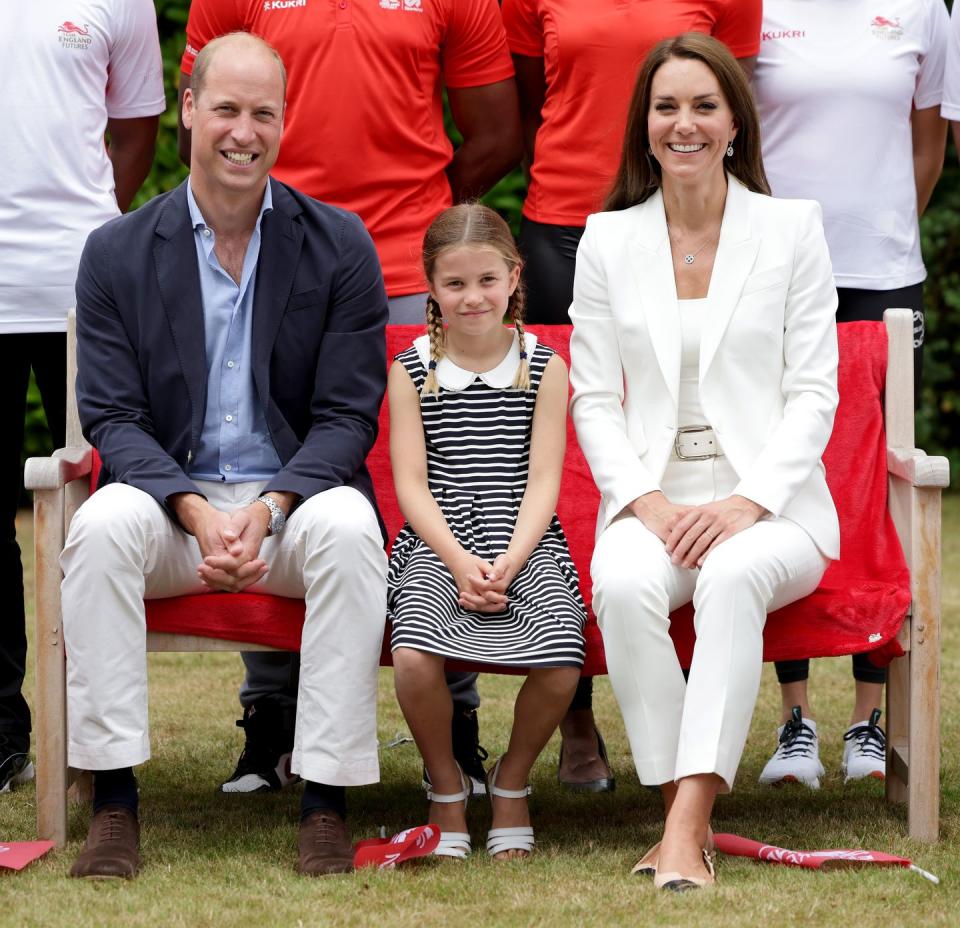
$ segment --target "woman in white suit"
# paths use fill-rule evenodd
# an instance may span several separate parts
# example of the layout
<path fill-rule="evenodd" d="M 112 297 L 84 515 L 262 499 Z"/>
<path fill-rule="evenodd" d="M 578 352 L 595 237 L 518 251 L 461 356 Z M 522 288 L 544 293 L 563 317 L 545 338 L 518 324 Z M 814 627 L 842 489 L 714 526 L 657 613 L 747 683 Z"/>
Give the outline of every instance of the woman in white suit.
<path fill-rule="evenodd" d="M 732 788 L 758 691 L 762 664 L 762 632 L 767 613 L 812 592 L 839 551 L 839 527 L 820 458 L 830 436 L 837 399 L 836 293 L 817 203 L 771 199 L 762 165 L 757 115 L 742 70 L 721 43 L 705 35 L 689 33 L 656 45 L 642 68 L 632 100 L 619 172 L 605 212 L 589 216 L 578 253 L 571 318 L 572 412 L 578 438 L 602 495 L 593 563 L 594 605 L 602 631 L 611 681 L 623 714 L 638 774 L 644 784 L 661 786 L 667 814 L 663 838 L 637 865 L 641 872 L 655 872 L 657 886 L 680 891 L 713 882 L 708 826 L 715 796 Z M 697 642 L 686 683 L 669 635 L 669 612 L 691 599 L 696 609 Z"/>

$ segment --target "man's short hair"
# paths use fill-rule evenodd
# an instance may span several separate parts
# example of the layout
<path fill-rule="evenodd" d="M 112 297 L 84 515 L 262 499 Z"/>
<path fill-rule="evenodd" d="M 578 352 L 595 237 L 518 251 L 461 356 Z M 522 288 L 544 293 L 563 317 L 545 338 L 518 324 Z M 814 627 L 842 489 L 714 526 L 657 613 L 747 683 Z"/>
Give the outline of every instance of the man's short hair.
<path fill-rule="evenodd" d="M 241 31 L 234 31 L 217 37 L 206 44 L 196 56 L 191 76 L 191 89 L 195 100 L 201 94 L 208 70 L 215 54 L 219 47 L 238 37 L 246 38 L 260 45 L 269 53 L 276 63 L 281 77 L 284 101 L 286 95 L 287 77 L 286 68 L 278 51 L 261 37 L 249 32 Z"/>

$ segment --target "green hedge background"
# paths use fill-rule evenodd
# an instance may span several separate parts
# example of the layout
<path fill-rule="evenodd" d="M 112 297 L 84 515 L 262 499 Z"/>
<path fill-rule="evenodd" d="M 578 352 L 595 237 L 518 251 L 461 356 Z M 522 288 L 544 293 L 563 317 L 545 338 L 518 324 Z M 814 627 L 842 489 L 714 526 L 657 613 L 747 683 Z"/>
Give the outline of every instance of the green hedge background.
<path fill-rule="evenodd" d="M 923 254 L 928 271 L 926 290 L 926 342 L 923 398 L 917 418 L 917 443 L 928 452 L 950 456 L 954 487 L 958 485 L 960 470 L 960 392 L 953 368 L 960 355 L 960 170 L 957 153 L 951 143 L 944 172 L 921 224 Z M 174 186 L 182 180 L 186 173 L 177 156 L 175 104 L 189 0 L 155 0 L 163 52 L 168 109 L 162 117 L 154 167 L 135 203 L 140 203 Z M 487 203 L 502 212 L 516 230 L 526 184 L 519 168 L 501 181 L 485 198 Z M 49 454 L 44 420 L 35 386 L 31 387 L 25 455 Z"/>

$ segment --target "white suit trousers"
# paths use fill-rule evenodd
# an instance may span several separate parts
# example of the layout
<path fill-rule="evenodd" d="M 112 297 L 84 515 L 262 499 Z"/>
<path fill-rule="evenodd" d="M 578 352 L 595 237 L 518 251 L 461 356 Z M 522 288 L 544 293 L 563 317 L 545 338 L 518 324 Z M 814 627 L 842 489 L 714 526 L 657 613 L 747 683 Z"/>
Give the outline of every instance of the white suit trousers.
<path fill-rule="evenodd" d="M 767 614 L 814 591 L 829 563 L 804 530 L 789 520 L 767 517 L 713 549 L 700 569 L 687 569 L 672 564 L 662 541 L 632 514 L 615 519 L 598 538 L 592 561 L 593 603 L 604 643 L 609 676 L 622 713 L 639 779 L 646 785 L 662 784 L 697 774 L 717 773 L 731 790 L 749 729 L 762 671 L 762 634 Z M 692 600 L 695 608 L 696 646 L 686 683 L 669 633 L 669 612 Z M 713 462 L 701 462 L 683 476 L 713 484 Z M 668 492 L 666 479 L 663 490 L 677 503 L 685 493 Z M 690 467 L 690 463 L 670 464 L 668 471 Z"/>
<path fill-rule="evenodd" d="M 69 765 L 83 769 L 103 770 L 137 765 L 149 759 L 145 600 L 207 591 L 196 576 L 201 557 L 196 540 L 178 527 L 149 495 L 128 485 L 112 484 L 96 492 L 74 516 L 61 560 L 63 620 L 67 659 Z M 376 728 L 377 669 L 385 623 L 387 563 L 376 515 L 365 497 L 354 488 L 338 487 L 309 498 L 295 510 L 281 534 L 264 540 L 261 552 L 270 572 L 249 591 L 306 599 L 306 617 L 301 640 L 301 668 L 292 770 L 305 779 L 331 785 L 356 786 L 379 781 Z M 229 512 L 249 504 L 260 492 L 264 483 L 197 483 L 214 507 Z"/>

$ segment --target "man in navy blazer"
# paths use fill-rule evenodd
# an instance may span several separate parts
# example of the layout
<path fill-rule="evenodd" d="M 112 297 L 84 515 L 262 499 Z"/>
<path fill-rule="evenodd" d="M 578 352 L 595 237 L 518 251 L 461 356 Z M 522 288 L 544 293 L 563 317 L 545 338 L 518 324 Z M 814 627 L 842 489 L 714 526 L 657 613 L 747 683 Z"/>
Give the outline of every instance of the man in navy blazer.
<path fill-rule="evenodd" d="M 193 85 L 184 98 L 183 121 L 192 127 L 191 176 L 183 185 L 90 234 L 77 281 L 78 405 L 84 433 L 102 456 L 101 488 L 78 510 L 62 556 L 64 632 L 68 655 L 69 764 L 94 771 L 94 814 L 86 844 L 70 873 L 75 876 L 132 877 L 139 868 L 138 794 L 132 767 L 148 759 L 144 598 L 249 588 L 307 600 L 292 770 L 306 781 L 301 812 L 299 870 L 310 875 L 352 870 L 351 846 L 345 825 L 345 787 L 379 780 L 375 719 L 377 667 L 385 616 L 386 558 L 365 458 L 376 437 L 378 411 L 385 385 L 386 298 L 376 252 L 359 218 L 269 179 L 282 134 L 286 76 L 278 54 L 259 38 L 239 32 L 208 43 L 195 64 Z"/>

